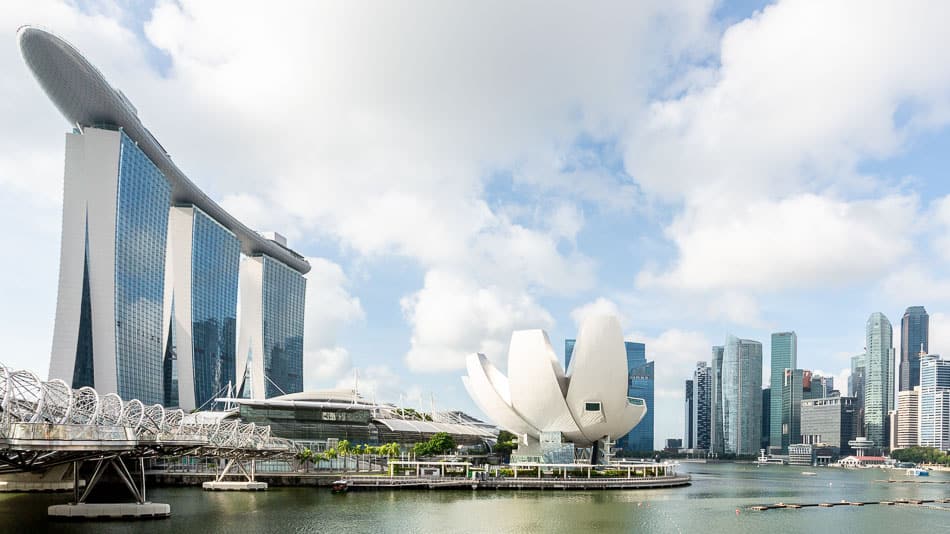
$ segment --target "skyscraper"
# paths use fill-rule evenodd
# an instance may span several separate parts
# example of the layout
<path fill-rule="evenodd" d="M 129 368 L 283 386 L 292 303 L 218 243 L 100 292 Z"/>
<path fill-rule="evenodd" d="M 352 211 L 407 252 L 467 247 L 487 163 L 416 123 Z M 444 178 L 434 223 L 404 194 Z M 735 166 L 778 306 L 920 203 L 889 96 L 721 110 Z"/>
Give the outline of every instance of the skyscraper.
<path fill-rule="evenodd" d="M 696 364 L 693 376 L 693 405 L 692 420 L 693 436 L 692 440 L 693 448 L 703 450 L 710 450 L 710 437 L 711 381 L 711 368 L 707 366 L 705 361 L 701 361 Z"/>
<path fill-rule="evenodd" d="M 817 399 L 806 400 L 801 403 L 801 442 L 814 445 L 823 444 L 836 448 L 841 455 L 849 454 L 853 451 L 847 443 L 856 438 L 857 425 L 855 419 L 856 411 L 854 398 L 836 396 Z"/>
<path fill-rule="evenodd" d="M 848 396 L 855 398 L 854 404 L 855 412 L 855 421 L 857 436 L 865 436 L 864 423 L 864 399 L 866 383 L 866 354 L 861 354 L 852 357 L 850 374 L 848 380 Z"/>
<path fill-rule="evenodd" d="M 62 379 L 73 387 L 94 386 L 98 391 L 116 393 L 124 399 L 138 398 L 144 403 L 162 403 L 164 395 L 162 377 L 164 320 L 163 316 L 166 240 L 171 187 L 161 171 L 123 130 L 87 127 L 67 135 L 59 288 L 49 377 Z"/>
<path fill-rule="evenodd" d="M 896 445 L 892 448 L 905 448 L 918 445 L 919 441 L 920 411 L 920 394 L 921 390 L 920 386 L 916 386 L 912 391 L 898 391 L 898 407 L 896 411 L 896 437 L 891 440 Z"/>
<path fill-rule="evenodd" d="M 26 63 L 42 87 L 74 130 L 67 134 L 59 285 L 49 377 L 62 379 L 73 387 L 94 386 L 100 394 L 114 392 L 126 400 L 136 398 L 147 404 L 164 402 L 197 408 L 235 377 L 234 356 L 238 255 L 269 256 L 286 265 L 299 279 L 311 268 L 302 256 L 246 227 L 202 192 L 179 168 L 140 120 L 132 103 L 71 45 L 44 30 L 25 26 L 18 31 L 19 44 Z M 272 288 L 266 297 L 273 301 L 294 300 L 295 293 Z M 302 309 L 292 320 L 302 324 Z M 267 317 L 281 324 L 285 317 Z M 302 343 L 302 325 L 297 339 Z"/>
<path fill-rule="evenodd" d="M 787 453 L 789 444 L 796 444 L 800 442 L 800 410 L 803 388 L 802 384 L 803 378 L 803 369 L 785 369 L 783 376 L 782 392 L 783 408 L 781 414 L 781 423 L 782 435 L 778 444 L 783 453 Z"/>
<path fill-rule="evenodd" d="M 902 318 L 901 325 L 900 366 L 900 391 L 907 391 L 911 390 L 920 383 L 920 353 L 929 354 L 929 316 L 923 306 L 912 306 L 907 308 Z"/>
<path fill-rule="evenodd" d="M 866 377 L 864 407 L 864 422 L 866 429 L 866 437 L 878 447 L 886 447 L 888 440 L 886 433 L 886 418 L 889 411 L 894 409 L 894 384 L 895 350 L 893 346 L 892 329 L 890 322 L 881 312 L 874 312 L 869 318 L 866 325 Z"/>
<path fill-rule="evenodd" d="M 944 451 L 950 450 L 950 361 L 943 360 L 937 355 L 925 355 L 920 361 L 919 432 L 919 445 L 926 447 L 934 447 Z"/>
<path fill-rule="evenodd" d="M 240 244 L 237 236 L 194 205 L 172 206 L 169 216 L 169 240 L 166 267 L 165 315 L 171 317 L 168 334 L 163 337 L 175 341 L 166 343 L 165 355 L 166 377 L 175 376 L 177 381 L 166 385 L 165 406 L 179 406 L 186 410 L 205 407 L 214 398 L 223 396 L 228 385 L 236 385 L 236 323 Z"/>
<path fill-rule="evenodd" d="M 710 410 L 710 452 L 714 454 L 720 454 L 724 452 L 722 392 L 722 370 L 725 346 L 713 346 L 711 353 L 711 380 L 710 391 L 711 395 Z"/>
<path fill-rule="evenodd" d="M 684 431 L 683 446 L 687 449 L 694 449 L 694 438 L 695 434 L 694 429 L 694 380 L 687 379 L 685 382 L 685 390 Z"/>
<path fill-rule="evenodd" d="M 781 393 L 785 373 L 785 369 L 797 369 L 797 334 L 793 331 L 772 333 L 771 341 L 770 384 L 774 393 L 770 396 L 770 419 L 769 440 L 770 446 L 778 448 L 782 446 L 782 414 L 783 398 Z"/>
<path fill-rule="evenodd" d="M 767 451 L 770 445 L 770 437 L 769 435 L 771 423 L 770 419 L 771 415 L 770 405 L 771 393 L 771 387 L 764 387 L 762 390 L 762 402 L 761 433 L 761 443 L 760 448 Z"/>
<path fill-rule="evenodd" d="M 300 273 L 266 254 L 242 259 L 240 275 L 241 287 L 241 318 L 242 322 L 237 361 L 237 368 L 242 378 L 239 387 L 239 395 L 254 398 L 267 398 L 302 391 L 303 373 L 303 339 L 306 280 Z"/>
<path fill-rule="evenodd" d="M 762 348 L 761 343 L 751 340 L 739 339 L 734 336 L 729 336 L 726 341 L 722 366 L 722 416 L 723 442 L 725 452 L 740 455 L 752 455 L 757 453 L 761 443 L 761 417 Z"/>

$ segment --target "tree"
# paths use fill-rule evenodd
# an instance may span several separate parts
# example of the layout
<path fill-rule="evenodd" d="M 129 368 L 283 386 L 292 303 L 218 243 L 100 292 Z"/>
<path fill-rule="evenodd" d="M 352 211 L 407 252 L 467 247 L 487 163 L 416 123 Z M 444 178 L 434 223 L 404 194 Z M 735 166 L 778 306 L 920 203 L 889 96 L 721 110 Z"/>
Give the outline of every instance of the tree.
<path fill-rule="evenodd" d="M 496 443 L 494 447 L 494 452 L 500 456 L 506 459 L 510 457 L 511 453 L 517 446 L 517 436 L 505 430 L 501 430 L 498 435 Z"/>
<path fill-rule="evenodd" d="M 444 454 L 455 450 L 456 445 L 453 438 L 448 433 L 440 432 L 432 436 L 428 441 L 417 443 L 413 446 L 413 451 L 416 457 L 421 457 Z"/>

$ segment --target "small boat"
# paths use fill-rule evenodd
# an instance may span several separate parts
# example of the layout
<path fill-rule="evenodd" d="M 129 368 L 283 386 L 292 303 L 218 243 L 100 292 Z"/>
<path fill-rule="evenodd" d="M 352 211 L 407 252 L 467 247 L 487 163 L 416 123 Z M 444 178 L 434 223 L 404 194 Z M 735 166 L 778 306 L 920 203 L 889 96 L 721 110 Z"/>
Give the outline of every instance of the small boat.
<path fill-rule="evenodd" d="M 905 474 L 920 477 L 929 476 L 929 471 L 919 468 L 910 468 L 905 471 Z"/>
<path fill-rule="evenodd" d="M 347 493 L 349 485 L 349 481 L 342 479 L 341 480 L 337 480 L 332 483 L 331 488 L 331 492 L 336 494 L 341 493 Z"/>
<path fill-rule="evenodd" d="M 801 473 L 803 476 L 817 476 L 817 473 L 808 471 L 805 471 Z"/>

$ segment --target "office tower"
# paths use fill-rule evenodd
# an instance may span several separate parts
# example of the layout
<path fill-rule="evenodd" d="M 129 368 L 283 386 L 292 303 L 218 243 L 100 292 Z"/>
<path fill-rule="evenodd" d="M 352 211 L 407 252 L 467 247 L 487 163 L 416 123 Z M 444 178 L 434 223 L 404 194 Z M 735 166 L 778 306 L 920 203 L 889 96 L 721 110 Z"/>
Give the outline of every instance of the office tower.
<path fill-rule="evenodd" d="M 919 441 L 920 409 L 920 394 L 921 390 L 920 386 L 916 386 L 911 391 L 898 391 L 898 407 L 896 411 L 896 425 L 892 425 L 892 428 L 896 428 L 895 438 L 891 440 L 894 444 L 891 448 L 905 448 L 918 445 Z"/>
<path fill-rule="evenodd" d="M 943 360 L 937 355 L 924 355 L 920 361 L 919 437 L 919 445 L 926 447 L 934 447 L 944 451 L 950 450 L 950 361 Z"/>
<path fill-rule="evenodd" d="M 901 325 L 900 366 L 900 378 L 899 391 L 911 391 L 915 385 L 919 385 L 920 375 L 920 355 L 929 353 L 929 316 L 923 306 L 913 306 L 907 308 L 902 318 Z"/>
<path fill-rule="evenodd" d="M 869 318 L 866 325 L 866 377 L 864 405 L 864 423 L 866 430 L 866 437 L 878 447 L 885 447 L 888 442 L 885 420 L 889 411 L 894 409 L 894 379 L 895 351 L 893 347 L 892 328 L 888 319 L 881 312 L 874 312 Z"/>
<path fill-rule="evenodd" d="M 166 269 L 166 315 L 171 317 L 165 355 L 165 406 L 179 406 L 186 410 L 208 407 L 209 401 L 226 394 L 228 385 L 236 385 L 236 323 L 240 246 L 237 236 L 195 205 L 173 206 L 169 214 L 169 241 Z"/>
<path fill-rule="evenodd" d="M 785 369 L 797 369 L 797 336 L 794 331 L 773 333 L 771 339 L 770 385 L 776 393 L 770 397 L 769 409 L 770 413 L 770 421 L 769 440 L 770 446 L 779 447 L 782 442 L 782 412 L 783 398 L 781 394 Z"/>
<path fill-rule="evenodd" d="M 866 354 L 861 354 L 851 357 L 851 369 L 848 381 L 848 396 L 855 398 L 856 420 L 856 427 L 859 436 L 865 436 L 864 421 L 864 399 L 866 383 Z"/>
<path fill-rule="evenodd" d="M 710 450 L 710 421 L 711 398 L 711 369 L 704 360 L 696 363 L 693 378 L 693 407 L 692 420 L 694 434 L 692 439 L 693 449 Z"/>
<path fill-rule="evenodd" d="M 757 455 L 761 440 L 761 429 L 762 347 L 760 342 L 728 336 L 725 347 L 722 365 L 722 419 L 724 452 L 739 455 Z"/>
<path fill-rule="evenodd" d="M 766 451 L 769 451 L 770 441 L 770 433 L 771 411 L 770 409 L 771 387 L 766 387 L 762 389 L 762 400 L 761 435 L 760 448 Z"/>
<path fill-rule="evenodd" d="M 28 67 L 74 131 L 66 136 L 63 218 L 59 281 L 49 378 L 60 378 L 73 387 L 94 386 L 100 394 L 115 393 L 127 400 L 136 398 L 146 403 L 198 404 L 218 391 L 234 374 L 233 349 L 236 285 L 234 243 L 239 242 L 240 253 L 253 256 L 268 255 L 286 264 L 300 278 L 311 268 L 302 256 L 246 227 L 207 196 L 174 163 L 164 148 L 141 122 L 133 104 L 72 46 L 46 31 L 26 26 L 18 30 L 19 45 Z M 270 291 L 268 299 L 282 301 L 293 295 Z"/>
<path fill-rule="evenodd" d="M 856 417 L 856 398 L 835 396 L 817 399 L 805 400 L 801 402 L 801 443 L 830 446 L 837 450 L 840 455 L 844 455 L 853 453 L 848 444 L 849 441 L 856 439 L 857 424 Z"/>
<path fill-rule="evenodd" d="M 824 377 L 815 374 L 811 371 L 805 370 L 803 372 L 802 385 L 802 400 L 814 399 L 826 397 L 830 390 L 826 390 Z"/>
<path fill-rule="evenodd" d="M 576 340 L 574 339 L 565 339 L 565 362 L 564 367 L 566 372 L 569 368 L 570 362 Z"/>
<path fill-rule="evenodd" d="M 302 391 L 303 375 L 303 339 L 306 280 L 300 273 L 268 255 L 243 258 L 240 269 L 241 297 L 241 330 L 237 360 L 237 370 L 243 378 L 239 388 L 239 395 L 254 398 L 267 398 Z"/>
<path fill-rule="evenodd" d="M 694 380 L 687 379 L 685 382 L 685 415 L 684 419 L 685 423 L 684 428 L 684 443 L 686 449 L 694 449 L 694 426 L 695 422 L 694 415 Z"/>
<path fill-rule="evenodd" d="M 799 369 L 786 369 L 783 374 L 782 391 L 782 399 L 783 403 L 781 415 L 781 428 L 782 432 L 779 444 L 783 453 L 787 453 L 789 445 L 801 443 L 801 408 L 804 391 L 804 383 L 807 377 L 810 381 L 810 372 Z"/>
<path fill-rule="evenodd" d="M 711 353 L 711 380 L 710 391 L 711 395 L 710 410 L 710 453 L 715 454 L 722 454 L 724 451 L 722 393 L 722 369 L 725 347 L 723 346 L 713 346 Z"/>

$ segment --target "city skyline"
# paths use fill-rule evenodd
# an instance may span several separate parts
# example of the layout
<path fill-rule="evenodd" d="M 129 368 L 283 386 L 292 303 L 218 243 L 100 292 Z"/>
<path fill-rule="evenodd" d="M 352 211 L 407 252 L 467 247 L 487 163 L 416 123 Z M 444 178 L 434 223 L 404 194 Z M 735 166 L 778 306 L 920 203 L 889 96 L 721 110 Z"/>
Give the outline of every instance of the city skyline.
<path fill-rule="evenodd" d="M 549 6 L 550 27 L 536 27 L 537 14 L 527 7 L 507 6 L 498 42 L 466 29 L 494 25 L 497 17 L 482 10 L 443 5 L 427 16 L 401 17 L 314 5 L 290 15 L 231 7 L 226 18 L 187 2 L 104 9 L 90 3 L 16 2 L 0 13 L 0 31 L 11 37 L 0 53 L 9 80 L 0 103 L 8 121 L 0 172 L 6 249 L 30 251 L 30 260 L 8 263 L 0 287 L 11 304 L 0 316 L 9 350 L 3 362 L 47 374 L 52 341 L 61 236 L 63 135 L 71 128 L 37 88 L 12 43 L 17 26 L 38 23 L 77 45 L 134 105 L 176 161 L 220 205 L 253 228 L 282 230 L 315 268 L 307 277 L 303 383 L 305 388 L 352 387 L 355 369 L 364 393 L 426 407 L 432 391 L 438 406 L 474 411 L 458 380 L 466 354 L 479 351 L 504 364 L 507 335 L 520 328 L 546 328 L 555 344 L 573 335 L 579 317 L 593 309 L 618 313 L 626 339 L 644 343 L 655 366 L 656 405 L 655 446 L 683 433 L 683 381 L 727 332 L 763 342 L 763 385 L 769 382 L 770 333 L 793 328 L 799 334 L 798 367 L 833 376 L 840 390 L 852 356 L 863 352 L 867 314 L 880 310 L 896 324 L 908 306 L 925 305 L 930 317 L 929 352 L 950 354 L 950 295 L 946 264 L 950 184 L 945 182 L 947 119 L 938 114 L 948 84 L 944 63 L 918 60 L 946 47 L 939 14 L 904 7 L 878 17 L 787 2 L 680 6 L 627 6 L 606 16 Z M 881 35 L 895 35 L 886 52 L 853 47 L 853 43 L 878 42 Z M 368 31 L 387 36 L 385 48 L 356 38 Z M 830 83 L 826 72 L 849 72 L 848 83 Z M 915 28 L 910 40 L 897 28 Z"/>

